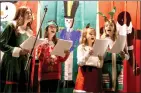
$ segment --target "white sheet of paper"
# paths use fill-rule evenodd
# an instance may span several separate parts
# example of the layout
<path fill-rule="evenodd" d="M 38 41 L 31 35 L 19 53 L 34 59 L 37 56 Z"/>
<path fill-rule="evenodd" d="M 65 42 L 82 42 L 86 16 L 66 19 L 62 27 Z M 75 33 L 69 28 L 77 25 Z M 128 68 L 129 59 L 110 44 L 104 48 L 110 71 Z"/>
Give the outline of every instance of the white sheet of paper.
<path fill-rule="evenodd" d="M 124 35 L 119 35 L 116 41 L 115 42 L 115 43 L 112 48 L 113 49 L 109 50 L 109 52 L 114 53 L 118 53 L 122 51 L 123 51 L 124 48 L 126 43 L 126 36 Z"/>
<path fill-rule="evenodd" d="M 29 37 L 27 40 L 25 40 L 20 46 L 21 48 L 31 50 L 33 47 L 36 37 L 34 36 Z M 45 42 L 45 39 L 37 39 L 35 46 L 35 48 L 42 43 Z"/>
<path fill-rule="evenodd" d="M 64 57 L 65 55 L 64 51 L 66 50 L 70 50 L 71 47 L 73 43 L 71 42 L 73 41 L 67 40 L 59 39 L 56 45 L 53 50 L 52 49 L 51 55 L 55 55 Z"/>
<path fill-rule="evenodd" d="M 109 41 L 110 40 L 104 39 L 96 39 L 96 40 L 93 46 L 94 52 L 94 56 L 99 56 L 97 55 L 104 56 L 105 53 L 108 47 Z"/>

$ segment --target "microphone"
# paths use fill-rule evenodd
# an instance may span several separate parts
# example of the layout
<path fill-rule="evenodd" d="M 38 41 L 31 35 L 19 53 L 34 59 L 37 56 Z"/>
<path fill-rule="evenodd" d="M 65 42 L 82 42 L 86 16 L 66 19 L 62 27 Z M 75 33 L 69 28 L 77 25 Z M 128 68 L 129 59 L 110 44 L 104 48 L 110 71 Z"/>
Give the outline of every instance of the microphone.
<path fill-rule="evenodd" d="M 44 9 L 45 12 L 47 12 L 48 8 L 47 9 L 47 4 Z"/>

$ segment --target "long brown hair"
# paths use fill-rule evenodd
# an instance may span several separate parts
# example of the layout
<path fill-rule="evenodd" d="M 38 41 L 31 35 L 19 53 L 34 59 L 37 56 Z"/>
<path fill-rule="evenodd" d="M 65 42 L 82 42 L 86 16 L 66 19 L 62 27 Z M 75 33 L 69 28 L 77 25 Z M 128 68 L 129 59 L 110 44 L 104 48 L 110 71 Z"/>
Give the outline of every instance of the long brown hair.
<path fill-rule="evenodd" d="M 48 38 L 48 30 L 49 26 L 48 25 L 45 29 L 44 38 Z M 53 42 L 56 46 L 58 40 L 56 36 L 56 32 L 55 35 L 53 37 Z"/>
<path fill-rule="evenodd" d="M 18 9 L 16 12 L 15 16 L 13 20 L 17 21 L 16 29 L 17 29 L 19 25 L 19 21 L 20 17 L 24 18 L 25 15 L 27 10 L 30 9 L 31 13 L 32 11 L 30 8 L 23 6 L 19 8 Z M 28 23 L 27 26 L 31 29 L 32 29 L 31 26 L 32 22 Z M 33 21 L 33 20 L 32 19 L 32 21 Z"/>

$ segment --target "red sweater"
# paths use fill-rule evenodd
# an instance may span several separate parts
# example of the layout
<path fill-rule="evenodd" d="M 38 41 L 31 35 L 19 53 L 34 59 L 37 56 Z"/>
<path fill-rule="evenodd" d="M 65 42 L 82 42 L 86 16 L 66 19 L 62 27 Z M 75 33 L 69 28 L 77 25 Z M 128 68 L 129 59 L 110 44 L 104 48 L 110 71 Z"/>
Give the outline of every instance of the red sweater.
<path fill-rule="evenodd" d="M 67 55 L 63 58 L 64 57 L 56 56 L 55 60 L 54 58 L 52 63 L 50 60 L 51 60 L 51 56 L 50 53 L 53 49 L 55 47 L 48 45 L 50 44 L 43 44 L 39 46 L 38 49 L 39 66 L 38 73 L 39 77 L 38 75 L 39 82 L 41 80 L 45 80 L 60 79 L 61 77 L 61 62 L 65 62 L 65 61 L 68 57 L 70 55 Z"/>

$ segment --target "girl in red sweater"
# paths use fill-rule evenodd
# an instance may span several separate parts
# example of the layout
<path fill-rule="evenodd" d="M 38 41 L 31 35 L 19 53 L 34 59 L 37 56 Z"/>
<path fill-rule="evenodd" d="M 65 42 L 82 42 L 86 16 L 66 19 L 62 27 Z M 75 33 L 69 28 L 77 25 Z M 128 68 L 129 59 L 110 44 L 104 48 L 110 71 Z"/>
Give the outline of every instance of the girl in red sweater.
<path fill-rule="evenodd" d="M 39 75 L 39 77 L 38 78 L 40 82 L 40 92 L 51 93 L 55 93 L 57 90 L 58 83 L 61 77 L 61 62 L 63 62 L 67 59 L 69 55 L 69 51 L 64 51 L 66 55 L 65 56 L 64 58 L 59 56 L 51 55 L 50 53 L 53 49 L 57 42 L 56 34 L 58 25 L 53 21 L 49 21 L 45 30 L 44 38 L 47 38 L 47 42 L 39 46 L 38 49 L 39 66 L 39 71 L 38 69 Z"/>

